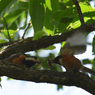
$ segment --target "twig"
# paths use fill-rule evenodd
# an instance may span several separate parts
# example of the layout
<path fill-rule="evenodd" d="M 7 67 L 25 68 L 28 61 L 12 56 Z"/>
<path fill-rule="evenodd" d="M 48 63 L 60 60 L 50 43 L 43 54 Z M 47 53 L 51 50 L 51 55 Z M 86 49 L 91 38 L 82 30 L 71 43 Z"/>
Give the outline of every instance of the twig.
<path fill-rule="evenodd" d="M 4 21 L 6 27 L 9 40 L 10 45 L 11 43 L 11 39 L 8 29 L 7 21 L 6 23 L 5 17 L 3 17 Z"/>
<path fill-rule="evenodd" d="M 21 39 L 24 39 L 24 37 L 31 23 L 29 22 L 27 26 Z"/>
<path fill-rule="evenodd" d="M 79 17 L 81 24 L 82 25 L 84 25 L 85 24 L 83 15 L 81 9 L 77 0 L 72 0 L 75 5 L 76 6 Z"/>

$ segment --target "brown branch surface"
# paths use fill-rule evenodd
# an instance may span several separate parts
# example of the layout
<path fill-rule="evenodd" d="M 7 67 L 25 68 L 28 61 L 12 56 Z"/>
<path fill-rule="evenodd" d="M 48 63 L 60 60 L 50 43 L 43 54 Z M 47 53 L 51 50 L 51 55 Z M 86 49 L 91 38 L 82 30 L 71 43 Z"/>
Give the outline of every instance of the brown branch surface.
<path fill-rule="evenodd" d="M 91 31 L 95 30 L 95 21 L 94 23 L 80 27 L 76 29 L 72 30 L 68 32 L 62 33 L 61 35 L 51 36 L 45 36 L 37 40 L 32 40 L 32 38 L 28 38 L 23 40 L 18 41 L 20 42 L 15 42 L 15 43 L 9 46 L 5 49 L 4 49 L 0 55 L 0 59 L 3 59 L 8 57 L 13 54 L 18 53 L 24 53 L 30 51 L 37 50 L 43 48 L 45 48 L 56 43 L 59 43 L 64 41 L 75 32 L 78 30 L 81 31 L 91 32 Z"/>
<path fill-rule="evenodd" d="M 82 88 L 87 91 L 95 95 L 95 81 L 93 80 L 89 77 L 79 72 L 75 73 L 71 72 L 73 73 L 69 72 L 71 73 L 67 72 L 60 72 L 48 70 L 35 70 L 22 68 L 14 64 L 7 61 L 0 61 L 0 76 L 6 76 L 14 79 L 28 81 L 39 83 L 49 83 L 62 85 L 71 86 L 76 86 Z"/>

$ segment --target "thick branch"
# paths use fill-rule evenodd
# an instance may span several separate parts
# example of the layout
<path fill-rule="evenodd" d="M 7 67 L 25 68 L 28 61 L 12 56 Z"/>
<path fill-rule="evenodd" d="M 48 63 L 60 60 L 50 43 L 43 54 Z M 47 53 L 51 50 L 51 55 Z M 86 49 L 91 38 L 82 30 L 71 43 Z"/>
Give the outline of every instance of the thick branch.
<path fill-rule="evenodd" d="M 48 70 L 35 70 L 22 68 L 18 66 L 16 66 L 13 64 L 5 61 L 1 62 L 3 61 L 0 61 L 0 76 L 7 76 L 14 79 L 21 80 L 30 81 L 40 83 L 48 83 L 57 84 L 71 86 L 76 86 L 82 88 L 87 91 L 93 94 L 95 94 L 95 81 L 93 80 L 89 77 L 79 72 L 78 73 L 74 73 L 60 72 Z"/>
<path fill-rule="evenodd" d="M 78 30 L 79 31 L 83 31 L 90 32 L 94 30 L 95 30 L 95 22 L 89 25 L 86 25 L 82 27 L 80 27 L 76 29 L 72 30 L 68 32 L 66 32 L 60 35 L 52 36 L 45 36 L 37 40 L 34 40 L 33 42 L 32 38 L 28 38 L 25 40 L 20 41 L 13 44 L 9 46 L 5 49 L 3 50 L 0 56 L 0 59 L 2 59 L 6 58 L 11 55 L 15 53 L 20 53 L 18 52 L 23 53 L 30 51 L 37 50 L 43 48 L 45 48 L 56 43 L 59 43 L 64 41 L 75 32 Z"/>
<path fill-rule="evenodd" d="M 84 20 L 83 15 L 81 11 L 81 9 L 77 0 L 72 0 L 75 5 L 76 6 L 79 17 L 81 24 L 82 25 L 84 25 Z"/>

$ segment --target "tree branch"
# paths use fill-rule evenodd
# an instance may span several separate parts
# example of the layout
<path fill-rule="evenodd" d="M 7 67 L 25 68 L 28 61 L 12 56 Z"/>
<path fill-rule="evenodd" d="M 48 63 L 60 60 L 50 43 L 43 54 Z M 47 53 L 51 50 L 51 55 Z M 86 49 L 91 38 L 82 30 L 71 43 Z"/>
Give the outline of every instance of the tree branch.
<path fill-rule="evenodd" d="M 14 79 L 21 80 L 30 81 L 38 83 L 49 83 L 62 85 L 71 86 L 76 86 L 82 88 L 87 91 L 93 94 L 95 94 L 95 81 L 93 80 L 89 77 L 79 72 L 75 73 L 71 72 L 73 73 L 69 72 L 71 73 L 67 72 L 60 72 L 48 70 L 37 70 L 27 69 L 26 67 L 26 69 L 14 64 L 7 61 L 0 61 L 0 76 L 6 76 Z"/>
<path fill-rule="evenodd" d="M 37 50 L 43 48 L 45 48 L 56 43 L 59 43 L 64 41 L 75 32 L 77 31 L 81 31 L 90 32 L 94 30 L 95 30 L 95 22 L 93 23 L 88 25 L 82 26 L 78 28 L 72 30 L 68 32 L 62 33 L 61 35 L 51 36 L 44 36 L 41 38 L 37 40 L 32 40 L 32 36 L 31 38 L 23 39 L 25 40 L 20 40 L 20 41 L 8 46 L 8 47 L 1 51 L 3 52 L 0 54 L 0 59 L 2 59 L 6 58 L 15 53 L 20 53 L 18 52 L 23 53 L 30 51 Z"/>
<path fill-rule="evenodd" d="M 27 26 L 21 39 L 24 39 L 24 37 L 28 29 L 31 24 L 30 21 Z"/>
<path fill-rule="evenodd" d="M 85 24 L 82 12 L 81 13 L 81 9 L 77 0 L 72 0 L 75 5 L 76 6 L 79 17 L 81 24 L 82 25 L 84 25 Z"/>

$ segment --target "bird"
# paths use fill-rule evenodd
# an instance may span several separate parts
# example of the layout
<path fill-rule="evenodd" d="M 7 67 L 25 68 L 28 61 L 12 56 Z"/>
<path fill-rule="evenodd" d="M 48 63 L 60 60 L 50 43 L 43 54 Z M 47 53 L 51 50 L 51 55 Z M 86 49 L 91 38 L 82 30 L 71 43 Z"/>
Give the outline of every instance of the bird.
<path fill-rule="evenodd" d="M 80 72 L 80 71 L 87 75 L 87 73 L 89 73 L 95 76 L 95 71 L 88 68 L 82 65 L 81 61 L 73 55 L 71 54 L 66 54 L 69 53 L 65 51 L 66 53 L 65 55 L 65 53 L 54 58 L 52 62 L 54 64 L 58 64 L 64 67 L 68 73 L 69 72 L 72 71 L 76 73 L 76 72 Z"/>
<path fill-rule="evenodd" d="M 41 63 L 37 57 L 33 56 L 28 56 L 25 54 L 14 54 L 9 58 L 12 60 L 9 60 L 13 63 L 23 67 L 29 68 L 33 67 L 37 62 L 39 65 L 40 66 L 36 69 L 40 69 L 41 67 Z"/>
<path fill-rule="evenodd" d="M 76 72 L 80 72 L 81 71 L 86 74 L 87 73 L 89 73 L 95 76 L 95 71 L 88 68 L 82 65 L 81 61 L 77 58 L 76 59 L 75 54 L 80 54 L 84 52 L 85 52 L 86 48 L 86 43 L 84 40 L 83 43 L 81 44 L 79 44 L 79 40 L 81 40 L 82 41 L 84 38 L 83 34 L 84 35 L 82 32 L 78 32 L 73 35 L 68 39 L 67 40 L 67 41 L 63 47 L 62 47 L 60 51 L 60 55 L 54 58 L 51 62 L 57 64 L 61 65 L 62 66 L 66 69 L 66 72 L 70 72 L 71 71 Z M 82 45 L 84 47 L 82 51 L 82 47 L 81 50 L 78 50 L 79 48 L 76 50 L 75 51 L 75 46 L 77 46 L 77 44 L 80 48 L 81 46 Z M 74 37 L 75 35 L 76 37 L 75 38 L 77 39 L 74 39 Z M 72 40 L 73 38 L 73 42 Z M 83 39 L 82 38 L 83 36 Z M 80 38 L 82 39 L 79 39 Z"/>

